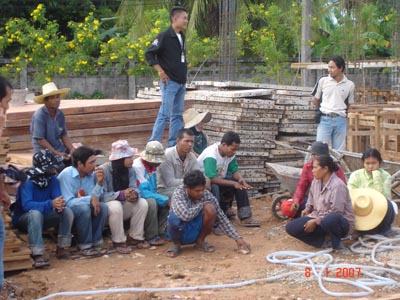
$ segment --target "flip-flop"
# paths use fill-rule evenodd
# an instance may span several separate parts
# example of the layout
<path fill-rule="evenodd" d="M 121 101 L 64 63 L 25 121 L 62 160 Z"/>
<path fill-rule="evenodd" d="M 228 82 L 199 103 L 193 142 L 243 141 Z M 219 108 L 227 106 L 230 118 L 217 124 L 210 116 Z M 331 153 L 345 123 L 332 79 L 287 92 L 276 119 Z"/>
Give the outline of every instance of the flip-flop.
<path fill-rule="evenodd" d="M 81 249 L 79 253 L 82 257 L 88 258 L 92 258 L 99 257 L 105 254 L 106 252 L 105 253 L 101 253 L 101 252 L 94 248 L 90 248 L 88 249 Z"/>
<path fill-rule="evenodd" d="M 153 237 L 152 239 L 148 240 L 148 243 L 152 246 L 159 246 L 164 245 L 165 241 L 158 236 Z"/>
<path fill-rule="evenodd" d="M 45 259 L 42 255 L 33 257 L 34 261 L 32 267 L 36 269 L 41 269 L 50 266 L 48 259 Z"/>
<path fill-rule="evenodd" d="M 174 244 L 173 244 L 167 249 L 166 254 L 168 257 L 173 258 L 177 257 L 181 252 L 181 248 L 178 246 Z"/>
<path fill-rule="evenodd" d="M 194 249 L 205 252 L 209 253 L 214 252 L 216 248 L 212 245 L 204 241 L 204 242 L 201 243 L 201 245 L 197 245 L 197 244 L 194 245 Z"/>
<path fill-rule="evenodd" d="M 126 245 L 126 243 L 119 243 L 113 242 L 114 249 L 120 254 L 130 254 L 132 252 L 132 248 Z"/>
<path fill-rule="evenodd" d="M 239 221 L 239 225 L 243 227 L 260 227 L 260 223 L 252 218 L 251 217 L 249 218 L 243 219 Z"/>

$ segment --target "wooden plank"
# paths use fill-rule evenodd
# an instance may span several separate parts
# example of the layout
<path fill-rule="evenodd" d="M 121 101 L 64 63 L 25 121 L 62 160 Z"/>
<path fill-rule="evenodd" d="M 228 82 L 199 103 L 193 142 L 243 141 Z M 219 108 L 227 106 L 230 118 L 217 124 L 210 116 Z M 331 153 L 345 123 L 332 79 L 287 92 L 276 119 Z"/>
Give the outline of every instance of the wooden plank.
<path fill-rule="evenodd" d="M 10 271 L 23 270 L 32 268 L 33 260 L 31 258 L 27 259 L 18 261 L 9 261 L 4 263 L 4 270 L 5 272 Z"/>

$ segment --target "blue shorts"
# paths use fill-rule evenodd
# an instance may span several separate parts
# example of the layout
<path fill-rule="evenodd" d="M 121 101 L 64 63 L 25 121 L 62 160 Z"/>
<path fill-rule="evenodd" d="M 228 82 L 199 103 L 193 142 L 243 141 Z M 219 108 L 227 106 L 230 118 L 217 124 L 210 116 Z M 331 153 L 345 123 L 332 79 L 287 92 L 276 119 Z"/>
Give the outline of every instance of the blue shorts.
<path fill-rule="evenodd" d="M 203 215 L 203 211 L 201 211 L 198 216 L 197 216 L 192 220 L 188 222 L 185 222 L 180 219 L 171 211 L 167 219 L 167 228 L 166 233 L 168 238 L 174 240 L 180 240 L 182 245 L 187 244 L 191 244 L 195 243 L 200 233 L 202 227 Z"/>

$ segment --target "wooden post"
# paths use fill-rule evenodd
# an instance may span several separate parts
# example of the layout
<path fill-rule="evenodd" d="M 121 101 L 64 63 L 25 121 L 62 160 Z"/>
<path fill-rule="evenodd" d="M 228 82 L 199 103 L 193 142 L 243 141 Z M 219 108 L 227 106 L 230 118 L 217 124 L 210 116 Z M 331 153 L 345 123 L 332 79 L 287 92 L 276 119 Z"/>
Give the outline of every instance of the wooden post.
<path fill-rule="evenodd" d="M 128 99 L 135 99 L 136 97 L 137 92 L 136 87 L 136 79 L 135 75 L 129 75 L 128 78 Z M 129 68 L 133 68 L 135 64 L 134 62 L 130 61 L 129 64 Z"/>

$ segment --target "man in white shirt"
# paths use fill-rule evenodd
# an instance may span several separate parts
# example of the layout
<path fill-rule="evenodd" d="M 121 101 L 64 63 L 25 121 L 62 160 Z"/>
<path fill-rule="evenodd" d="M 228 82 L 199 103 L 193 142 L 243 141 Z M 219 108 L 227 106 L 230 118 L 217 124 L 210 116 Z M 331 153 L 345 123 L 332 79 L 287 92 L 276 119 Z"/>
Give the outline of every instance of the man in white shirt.
<path fill-rule="evenodd" d="M 332 144 L 332 148 L 341 151 L 345 150 L 345 145 L 347 130 L 347 111 L 351 103 L 354 103 L 354 96 L 355 86 L 353 82 L 348 79 L 344 74 L 345 66 L 345 60 L 340 56 L 333 56 L 328 63 L 328 69 L 329 75 L 320 78 L 317 83 L 312 93 L 314 97 L 314 103 L 321 113 L 321 116 L 317 131 L 317 141 Z"/>

